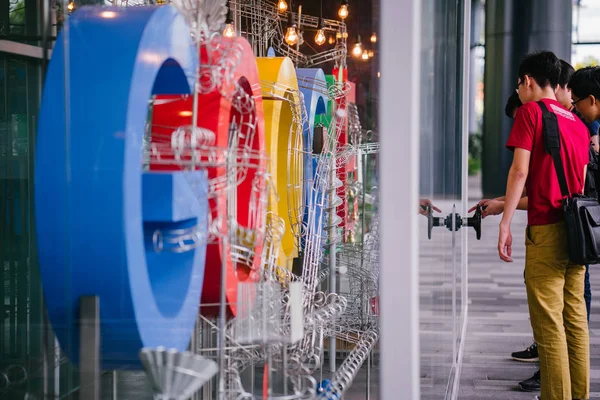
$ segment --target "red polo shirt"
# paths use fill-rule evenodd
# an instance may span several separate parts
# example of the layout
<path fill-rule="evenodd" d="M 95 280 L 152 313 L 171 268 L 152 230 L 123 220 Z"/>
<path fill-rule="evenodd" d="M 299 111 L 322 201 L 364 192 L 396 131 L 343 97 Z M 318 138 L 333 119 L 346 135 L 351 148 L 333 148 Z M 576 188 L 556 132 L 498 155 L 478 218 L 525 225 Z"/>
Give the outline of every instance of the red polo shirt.
<path fill-rule="evenodd" d="M 545 150 L 542 132 L 542 112 L 537 102 L 529 102 L 519 108 L 506 147 L 512 151 L 516 148 L 521 148 L 531 152 L 531 156 L 526 187 L 528 198 L 528 225 L 543 225 L 555 223 L 561 221 L 563 217 L 562 204 L 562 197 L 552 158 Z M 589 162 L 589 148 L 590 138 L 588 130 L 578 117 L 566 109 L 556 100 L 543 99 L 549 111 L 557 115 L 561 139 L 561 153 L 567 182 L 570 193 L 583 193 L 584 185 L 584 168 Z"/>

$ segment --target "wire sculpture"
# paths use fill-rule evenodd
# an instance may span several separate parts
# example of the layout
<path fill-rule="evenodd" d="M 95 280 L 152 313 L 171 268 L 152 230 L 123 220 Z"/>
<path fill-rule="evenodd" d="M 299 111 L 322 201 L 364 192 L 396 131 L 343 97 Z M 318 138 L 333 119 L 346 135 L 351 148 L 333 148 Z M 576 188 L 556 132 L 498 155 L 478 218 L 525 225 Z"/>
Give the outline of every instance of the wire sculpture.
<path fill-rule="evenodd" d="M 286 393 L 269 395 L 269 399 L 338 399 L 347 390 L 378 340 L 378 282 L 379 276 L 378 239 L 379 219 L 376 211 L 363 245 L 343 244 L 339 227 L 342 221 L 337 212 L 343 205 L 347 190 L 356 196 L 362 190 L 358 182 L 350 182 L 347 188 L 339 177 L 348 162 L 359 154 L 376 154 L 380 144 L 370 142 L 371 132 L 362 129 L 356 105 L 348 103 L 349 84 L 336 81 L 330 84 L 298 76 L 298 87 L 316 90 L 328 98 L 333 105 L 331 122 L 325 128 L 322 152 L 313 154 L 312 143 L 303 143 L 303 129 L 308 118 L 302 93 L 296 88 L 274 82 L 263 81 L 249 90 L 236 76 L 244 50 L 238 42 L 220 36 L 227 11 L 226 0 L 172 0 L 174 4 L 186 18 L 198 49 L 200 63 L 194 77 L 196 83 L 194 95 L 153 98 L 149 105 L 151 110 L 166 105 L 181 105 L 180 112 L 185 111 L 185 123 L 166 125 L 149 122 L 144 140 L 143 164 L 146 171 L 157 169 L 206 170 L 209 176 L 208 197 L 212 200 L 209 229 L 201 233 L 193 227 L 169 232 L 157 230 L 152 239 L 155 251 L 186 252 L 200 242 L 226 240 L 228 256 L 235 265 L 245 265 L 252 279 L 239 284 L 236 317 L 225 322 L 200 314 L 193 340 L 192 352 L 207 359 L 220 360 L 218 395 L 226 399 L 262 399 L 242 386 L 241 372 L 262 365 L 268 387 L 274 370 L 282 371 Z M 296 66 L 308 67 L 331 61 L 343 66 L 347 55 L 344 22 L 324 20 L 326 31 L 343 33 L 334 48 L 309 56 L 283 43 L 285 18 L 270 1 L 262 0 L 229 0 L 229 6 L 242 23 L 239 27 L 252 44 L 255 55 L 265 56 L 270 45 L 280 54 L 290 58 Z M 287 102 L 292 113 L 287 146 L 287 193 L 277 193 L 267 169 L 268 156 L 256 147 L 258 125 L 257 101 L 272 99 Z M 198 110 L 202 97 L 216 95 L 229 102 L 235 117 L 229 121 L 227 141 L 223 141 L 217 130 L 203 126 Z M 320 389 L 313 375 L 322 369 L 328 336 L 353 346 L 331 382 Z M 287 226 L 292 230 L 297 248 L 302 241 L 301 274 L 278 265 L 280 244 Z M 329 294 L 320 289 L 330 276 L 326 247 L 336 249 L 337 272 L 348 282 L 347 292 Z M 289 206 L 287 219 L 266 211 L 269 196 L 287 196 Z M 305 179 L 299 167 L 307 155 L 316 161 L 314 179 Z M 301 27 L 319 27 L 319 18 L 289 12 Z M 105 0 L 115 6 L 139 6 L 164 2 L 143 0 Z M 242 184 L 251 187 L 248 205 L 238 204 L 238 189 Z M 297 324 L 292 315 L 300 306 L 302 334 L 298 341 L 291 340 Z M 143 352 L 144 359 L 152 360 L 164 353 L 164 349 Z M 238 214 L 241 206 L 248 207 L 248 222 L 239 223 Z M 6 374 L 0 373 L 0 389 L 11 382 Z M 350 142 L 340 146 L 340 135 L 347 130 Z M 294 291 L 300 287 L 299 305 Z M 192 190 L 198 186 L 189 177 Z M 209 380 L 204 389 L 213 390 Z"/>

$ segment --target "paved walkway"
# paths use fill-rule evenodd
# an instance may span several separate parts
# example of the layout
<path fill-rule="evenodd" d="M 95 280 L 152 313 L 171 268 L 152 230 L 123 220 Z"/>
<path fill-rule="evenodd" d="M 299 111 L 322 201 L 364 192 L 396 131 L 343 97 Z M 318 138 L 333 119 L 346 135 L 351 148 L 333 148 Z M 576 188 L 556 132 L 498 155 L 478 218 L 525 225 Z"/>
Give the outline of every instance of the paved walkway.
<path fill-rule="evenodd" d="M 520 363 L 510 359 L 510 352 L 523 349 L 532 343 L 532 335 L 528 315 L 525 289 L 522 276 L 524 263 L 524 229 L 526 222 L 525 213 L 518 212 L 513 223 L 514 263 L 506 264 L 498 260 L 496 248 L 499 218 L 485 218 L 484 223 L 484 234 L 481 241 L 469 240 L 469 318 L 463 362 L 459 400 L 532 399 L 535 394 L 521 392 L 516 385 L 519 381 L 532 375 L 537 368 L 537 364 Z M 590 326 L 591 354 L 591 398 L 600 398 L 600 301 L 593 300 Z M 592 288 L 600 288 L 600 266 L 597 271 L 592 270 L 591 276 Z"/>
<path fill-rule="evenodd" d="M 532 376 L 539 365 L 513 361 L 510 357 L 511 352 L 524 349 L 532 343 L 532 334 L 529 319 L 523 275 L 525 250 L 524 239 L 526 216 L 525 212 L 517 212 L 512 225 L 514 263 L 508 264 L 499 260 L 496 248 L 500 217 L 489 217 L 484 220 L 482 239 L 478 242 L 472 229 L 468 229 L 468 267 L 469 315 L 464 350 L 459 396 L 460 400 L 532 400 L 536 394 L 519 391 L 518 382 Z M 459 288 L 463 272 L 454 267 L 461 264 L 460 251 L 453 253 L 452 246 L 460 246 L 460 235 L 456 235 L 452 244 L 452 233 L 439 227 L 434 230 L 432 240 L 427 239 L 427 223 L 424 217 L 419 225 L 420 257 L 420 292 L 421 398 L 425 400 L 444 399 L 451 369 L 453 353 L 453 330 L 460 335 L 459 323 L 454 329 L 452 314 L 452 287 L 456 284 Z M 591 399 L 600 398 L 600 266 L 594 266 L 591 272 L 592 291 L 594 296 L 590 328 L 591 352 Z M 348 400 L 366 399 L 366 378 L 363 369 L 344 398 Z M 379 368 L 375 368 L 372 375 L 371 399 L 378 399 Z M 470 178 L 469 183 L 471 199 L 480 198 L 479 183 L 476 178 Z M 435 201 L 445 215 L 452 210 L 453 202 Z M 456 312 L 460 313 L 460 292 L 458 292 Z"/>

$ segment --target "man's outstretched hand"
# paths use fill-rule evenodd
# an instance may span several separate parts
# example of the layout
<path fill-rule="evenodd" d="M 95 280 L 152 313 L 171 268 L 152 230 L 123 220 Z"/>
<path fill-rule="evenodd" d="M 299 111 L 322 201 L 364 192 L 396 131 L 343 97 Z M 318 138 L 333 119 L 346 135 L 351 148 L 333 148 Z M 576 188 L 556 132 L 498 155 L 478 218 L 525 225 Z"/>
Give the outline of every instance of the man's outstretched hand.
<path fill-rule="evenodd" d="M 483 207 L 482 208 L 482 218 L 484 218 L 491 215 L 501 215 L 504 210 L 504 201 L 495 200 L 491 200 Z"/>
<path fill-rule="evenodd" d="M 489 203 L 490 202 L 495 200 L 491 199 L 484 199 L 480 201 L 479 200 L 478 204 L 469 209 L 468 212 L 470 213 L 476 210 L 478 205 L 483 209 L 488 207 L 487 206 Z"/>
<path fill-rule="evenodd" d="M 500 215 L 504 210 L 504 201 L 493 199 L 485 199 L 480 201 L 477 205 L 473 206 L 468 212 L 472 212 L 476 210 L 478 205 L 481 207 L 482 213 L 482 218 L 486 218 L 487 216 L 496 215 Z"/>
<path fill-rule="evenodd" d="M 420 199 L 419 204 L 419 214 L 421 215 L 428 216 L 429 212 L 428 209 L 430 205 L 432 209 L 432 210 L 441 213 L 441 210 L 434 205 L 433 204 L 430 199 Z"/>

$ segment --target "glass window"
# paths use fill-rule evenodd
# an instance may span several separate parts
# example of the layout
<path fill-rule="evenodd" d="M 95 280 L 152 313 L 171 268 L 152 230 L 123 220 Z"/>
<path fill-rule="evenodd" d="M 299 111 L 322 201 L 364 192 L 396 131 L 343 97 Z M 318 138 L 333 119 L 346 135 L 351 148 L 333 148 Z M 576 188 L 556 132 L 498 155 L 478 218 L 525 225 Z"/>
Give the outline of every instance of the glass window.
<path fill-rule="evenodd" d="M 573 10 L 573 37 L 572 60 L 571 64 L 577 69 L 587 66 L 596 65 L 600 65 L 600 34 L 597 28 L 597 22 L 600 17 L 600 4 L 596 1 L 582 0 L 574 3 Z"/>
<path fill-rule="evenodd" d="M 451 388 L 464 319 L 464 269 L 461 242 L 465 234 L 471 234 L 464 228 L 453 231 L 453 218 L 463 218 L 464 202 L 461 192 L 462 185 L 461 170 L 463 161 L 462 148 L 462 86 L 463 1 L 451 2 L 440 0 L 422 1 L 421 73 L 420 168 L 420 189 L 422 213 L 428 214 L 427 207 L 432 203 L 431 216 L 426 216 L 420 220 L 420 318 L 421 368 L 421 392 L 423 396 L 440 396 Z M 435 221 L 429 238 L 429 221 Z"/>
<path fill-rule="evenodd" d="M 41 393 L 39 379 L 42 375 L 42 341 L 43 335 L 41 287 L 35 264 L 31 217 L 33 186 L 31 149 L 39 98 L 39 61 L 9 56 L 0 55 L 0 261 L 0 306 L 0 398 L 23 398 L 26 394 Z"/>

